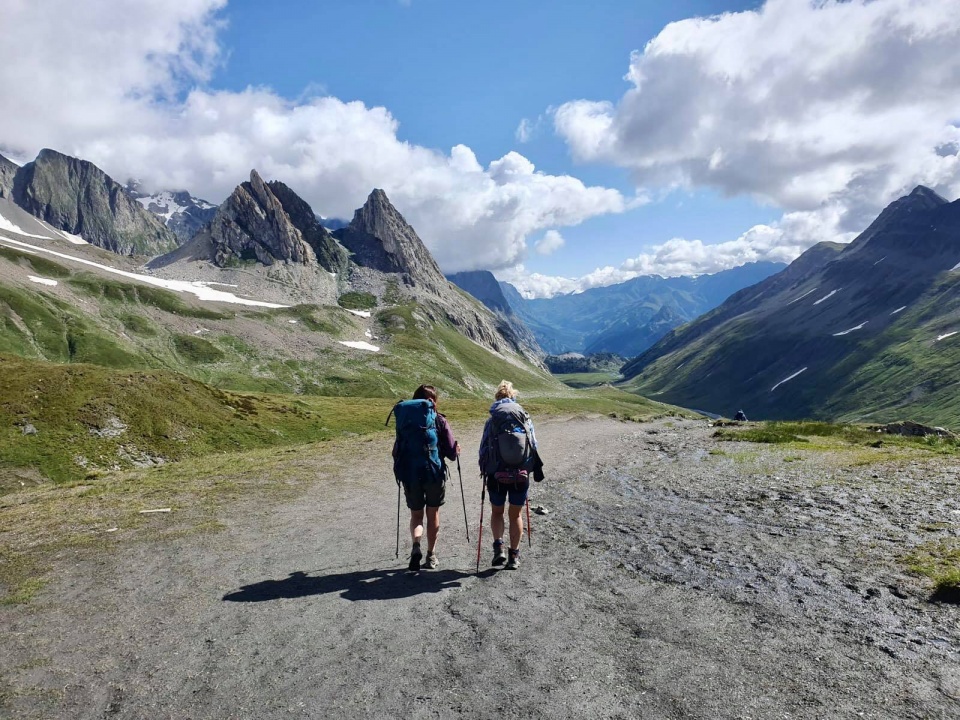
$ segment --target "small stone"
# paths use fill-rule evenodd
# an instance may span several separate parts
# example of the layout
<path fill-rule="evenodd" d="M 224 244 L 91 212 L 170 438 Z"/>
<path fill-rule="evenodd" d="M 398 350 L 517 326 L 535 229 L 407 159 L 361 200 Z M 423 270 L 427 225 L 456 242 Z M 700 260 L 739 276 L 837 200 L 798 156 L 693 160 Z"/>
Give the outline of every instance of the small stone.
<path fill-rule="evenodd" d="M 550 514 L 550 510 L 542 505 L 534 506 L 534 513 L 540 515 L 545 515 Z"/>
<path fill-rule="evenodd" d="M 37 429 L 32 424 L 28 423 L 23 425 L 21 429 L 23 435 L 34 435 L 38 434 Z"/>

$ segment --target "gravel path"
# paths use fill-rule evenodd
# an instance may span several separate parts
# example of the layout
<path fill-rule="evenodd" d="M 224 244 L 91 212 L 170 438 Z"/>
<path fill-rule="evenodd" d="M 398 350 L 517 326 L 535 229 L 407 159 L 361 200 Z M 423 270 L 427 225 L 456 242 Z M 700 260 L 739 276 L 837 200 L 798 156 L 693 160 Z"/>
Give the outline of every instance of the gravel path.
<path fill-rule="evenodd" d="M 472 459 L 464 464 L 472 542 L 467 544 L 457 482 L 448 491 L 438 570 L 409 574 L 394 556 L 396 501 L 385 440 L 365 444 L 363 472 L 347 472 L 323 458 L 311 458 L 320 479 L 294 501 L 224 508 L 222 532 L 120 546 L 117 552 L 59 561 L 54 580 L 30 606 L 0 607 L 0 716 L 15 718 L 512 718 L 955 718 L 960 716 L 960 630 L 957 606 L 929 603 L 925 587 L 905 574 L 895 560 L 909 545 L 958 534 L 957 463 L 941 459 L 902 461 L 878 451 L 875 458 L 714 441 L 704 421 L 664 421 L 635 425 L 605 419 L 538 422 L 549 480 L 533 489 L 532 504 L 550 511 L 533 517 L 533 549 L 524 549 L 521 571 L 490 571 L 486 534 L 480 576 L 473 575 L 480 490 Z"/>

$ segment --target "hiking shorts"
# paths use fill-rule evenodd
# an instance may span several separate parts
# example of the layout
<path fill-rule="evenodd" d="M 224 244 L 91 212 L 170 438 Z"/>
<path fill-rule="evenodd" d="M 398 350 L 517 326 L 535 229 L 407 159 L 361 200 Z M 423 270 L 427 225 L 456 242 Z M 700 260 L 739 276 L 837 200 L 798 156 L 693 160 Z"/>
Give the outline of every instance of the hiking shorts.
<path fill-rule="evenodd" d="M 404 491 L 407 507 L 412 511 L 422 511 L 425 506 L 434 507 L 441 507 L 445 501 L 445 478 L 421 477 L 414 481 L 403 483 Z"/>
<path fill-rule="evenodd" d="M 529 489 L 529 479 L 525 482 L 511 483 L 504 483 L 498 482 L 494 477 L 488 477 L 486 481 L 488 494 L 491 504 L 499 507 L 504 505 L 508 499 L 510 504 L 516 506 L 523 506 L 527 501 Z"/>

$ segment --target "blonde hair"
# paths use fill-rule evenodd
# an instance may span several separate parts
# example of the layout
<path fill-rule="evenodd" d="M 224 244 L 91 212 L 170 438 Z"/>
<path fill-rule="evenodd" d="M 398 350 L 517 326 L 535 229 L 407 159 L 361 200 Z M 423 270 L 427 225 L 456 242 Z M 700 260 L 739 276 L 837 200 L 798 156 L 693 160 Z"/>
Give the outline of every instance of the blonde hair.
<path fill-rule="evenodd" d="M 502 380 L 496 390 L 495 396 L 495 400 L 498 400 L 508 398 L 512 399 L 516 397 L 518 393 L 514 388 L 511 382 L 506 380 Z"/>

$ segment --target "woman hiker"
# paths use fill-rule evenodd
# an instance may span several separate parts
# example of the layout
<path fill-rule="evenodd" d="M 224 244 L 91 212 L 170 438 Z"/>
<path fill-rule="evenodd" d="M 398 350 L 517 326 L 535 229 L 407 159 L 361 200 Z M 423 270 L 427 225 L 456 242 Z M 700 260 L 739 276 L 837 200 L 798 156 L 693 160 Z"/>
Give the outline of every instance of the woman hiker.
<path fill-rule="evenodd" d="M 479 451 L 479 463 L 491 504 L 491 529 L 494 537 L 492 566 L 499 566 L 505 564 L 506 569 L 518 569 L 520 560 L 520 544 L 523 532 L 522 510 L 528 498 L 530 475 L 538 482 L 543 479 L 543 464 L 539 457 L 533 424 L 528 414 L 516 400 L 517 392 L 510 381 L 503 380 L 499 385 L 484 428 Z M 509 555 L 504 553 L 503 545 L 505 505 L 509 499 Z"/>
<path fill-rule="evenodd" d="M 410 528 L 412 547 L 408 569 L 412 571 L 420 570 L 423 554 L 421 548 L 424 515 L 426 511 L 428 547 L 424 566 L 429 569 L 437 569 L 438 559 L 435 551 L 440 527 L 440 509 L 445 499 L 446 468 L 443 459 L 456 460 L 460 453 L 460 445 L 455 439 L 446 418 L 437 411 L 437 389 L 431 385 L 420 385 L 413 394 L 413 401 L 400 402 L 394 409 L 397 421 L 397 437 L 393 448 L 394 470 L 397 480 L 403 487 L 407 506 L 410 511 Z"/>

